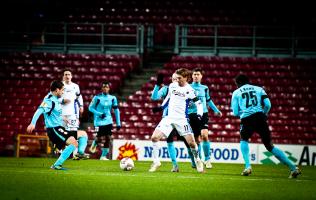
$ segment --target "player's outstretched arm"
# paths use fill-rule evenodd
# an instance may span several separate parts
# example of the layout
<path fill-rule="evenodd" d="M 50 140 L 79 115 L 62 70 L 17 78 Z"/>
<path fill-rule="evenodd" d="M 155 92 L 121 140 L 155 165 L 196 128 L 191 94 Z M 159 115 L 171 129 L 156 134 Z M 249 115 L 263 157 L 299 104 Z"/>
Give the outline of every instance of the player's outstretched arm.
<path fill-rule="evenodd" d="M 212 109 L 216 116 L 222 116 L 222 113 L 221 112 L 214 103 L 211 99 L 208 101 L 208 106 Z"/>
<path fill-rule="evenodd" d="M 44 113 L 44 109 L 38 108 L 34 114 L 32 118 L 32 120 L 30 124 L 28 126 L 26 131 L 28 132 L 26 133 L 32 133 L 32 132 L 35 128 L 36 123 L 42 113 Z"/>
<path fill-rule="evenodd" d="M 215 115 L 221 117 L 222 117 L 222 112 L 220 110 L 219 112 L 215 112 Z"/>
<path fill-rule="evenodd" d="M 240 112 L 239 106 L 238 104 L 238 100 L 235 94 L 236 93 L 233 93 L 231 101 L 231 106 L 232 112 L 234 116 L 239 117 L 241 113 Z"/>
<path fill-rule="evenodd" d="M 35 125 L 31 124 L 29 124 L 26 130 L 26 132 L 30 134 L 31 133 L 32 133 L 35 128 Z"/>

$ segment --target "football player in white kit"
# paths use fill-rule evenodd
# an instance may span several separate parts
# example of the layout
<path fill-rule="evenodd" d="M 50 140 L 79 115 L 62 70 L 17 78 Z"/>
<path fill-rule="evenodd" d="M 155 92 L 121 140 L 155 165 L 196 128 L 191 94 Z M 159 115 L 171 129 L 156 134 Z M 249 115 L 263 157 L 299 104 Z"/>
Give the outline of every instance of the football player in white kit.
<path fill-rule="evenodd" d="M 196 144 L 192 130 L 188 120 L 188 108 L 189 104 L 193 101 L 197 108 L 197 113 L 200 118 L 203 114 L 203 107 L 200 100 L 197 97 L 193 88 L 188 84 L 188 80 L 191 76 L 191 72 L 187 69 L 183 68 L 179 68 L 175 73 L 179 82 L 170 84 L 168 93 L 162 104 L 163 109 L 167 109 L 167 115 L 163 118 L 155 129 L 151 138 L 153 143 L 153 162 L 148 172 L 153 172 L 157 170 L 161 165 L 159 158 L 159 148 L 158 144 L 159 140 L 163 137 L 168 137 L 171 132 L 174 128 L 178 131 L 179 135 L 184 137 L 189 145 L 191 149 L 198 172 L 203 172 L 203 164 L 199 157 L 197 144 Z"/>
<path fill-rule="evenodd" d="M 80 130 L 78 130 L 80 121 L 79 120 L 80 115 L 83 113 L 83 99 L 78 84 L 72 82 L 72 73 L 70 69 L 64 69 L 63 73 L 64 93 L 62 97 L 62 114 L 64 125 L 63 123 L 64 128 L 78 140 L 78 147 L 73 155 L 73 159 L 77 160 L 82 159 L 89 159 L 89 154 L 85 154 L 85 149 L 87 145 L 88 139 L 87 132 Z"/>

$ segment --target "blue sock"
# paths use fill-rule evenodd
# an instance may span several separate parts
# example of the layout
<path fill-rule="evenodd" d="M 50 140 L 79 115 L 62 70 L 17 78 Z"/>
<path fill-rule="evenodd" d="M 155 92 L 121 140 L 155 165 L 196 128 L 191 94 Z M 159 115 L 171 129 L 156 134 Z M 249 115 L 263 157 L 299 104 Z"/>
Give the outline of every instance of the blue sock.
<path fill-rule="evenodd" d="M 176 156 L 176 150 L 174 146 L 174 143 L 172 142 L 168 143 L 167 144 L 169 155 L 171 159 L 173 166 L 176 166 L 177 165 Z"/>
<path fill-rule="evenodd" d="M 287 158 L 283 151 L 275 147 L 274 146 L 271 152 L 278 160 L 289 167 L 291 171 L 295 170 L 296 168 L 294 164 Z"/>
<path fill-rule="evenodd" d="M 210 159 L 210 141 L 204 141 L 202 145 L 203 145 L 203 149 L 205 158 L 205 162 L 206 161 Z"/>
<path fill-rule="evenodd" d="M 61 154 L 57 160 L 54 164 L 54 166 L 62 165 L 65 161 L 66 160 L 68 159 L 71 154 L 76 148 L 73 144 L 68 145 L 64 150 L 63 150 Z"/>
<path fill-rule="evenodd" d="M 84 154 L 87 144 L 88 139 L 87 136 L 81 136 L 83 137 L 79 137 L 78 142 L 78 150 L 79 154 Z"/>
<path fill-rule="evenodd" d="M 198 145 L 198 151 L 200 159 L 202 158 L 202 147 L 201 143 L 199 144 Z"/>
<path fill-rule="evenodd" d="M 106 156 L 107 156 L 108 152 L 109 152 L 109 148 L 101 148 L 102 152 L 101 157 Z"/>
<path fill-rule="evenodd" d="M 250 162 L 249 159 L 249 145 L 247 141 L 245 141 L 241 140 L 240 142 L 240 146 L 243 157 L 245 164 L 245 168 L 251 168 Z"/>
<path fill-rule="evenodd" d="M 196 167 L 196 166 L 192 152 L 190 148 L 187 149 L 190 159 L 191 159 L 191 163 L 192 167 Z"/>

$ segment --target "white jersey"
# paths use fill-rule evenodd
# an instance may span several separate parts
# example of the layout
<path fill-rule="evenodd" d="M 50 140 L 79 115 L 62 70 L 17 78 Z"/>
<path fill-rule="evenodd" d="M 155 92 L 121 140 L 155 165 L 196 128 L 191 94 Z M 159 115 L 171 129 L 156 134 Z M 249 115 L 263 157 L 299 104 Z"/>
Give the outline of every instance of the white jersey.
<path fill-rule="evenodd" d="M 62 115 L 78 115 L 79 117 L 79 106 L 82 106 L 83 104 L 82 96 L 80 95 L 80 91 L 79 86 L 75 83 L 66 84 L 64 81 L 64 93 L 62 97 L 62 99 L 69 99 L 70 101 L 70 103 L 64 104 L 62 106 Z"/>
<path fill-rule="evenodd" d="M 168 94 L 164 101 L 162 105 L 164 107 L 162 108 L 167 108 L 167 111 L 166 116 L 168 116 L 168 118 L 174 118 L 178 119 L 182 118 L 188 118 L 188 109 L 190 102 L 195 99 L 197 100 L 196 97 L 195 90 L 188 84 L 182 87 L 177 84 L 179 83 L 172 83 L 169 85 L 169 89 Z M 203 113 L 203 109 L 202 104 L 200 108 L 200 105 L 198 110 L 199 110 L 198 114 L 202 115 Z M 201 111 L 202 108 L 202 113 Z"/>

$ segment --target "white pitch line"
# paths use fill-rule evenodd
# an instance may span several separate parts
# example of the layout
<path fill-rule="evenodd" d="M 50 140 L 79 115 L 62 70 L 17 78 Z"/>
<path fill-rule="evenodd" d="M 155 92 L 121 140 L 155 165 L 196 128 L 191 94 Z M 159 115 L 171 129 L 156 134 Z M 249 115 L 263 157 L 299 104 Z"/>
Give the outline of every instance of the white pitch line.
<path fill-rule="evenodd" d="M 153 178 L 164 177 L 162 176 L 155 176 L 152 172 L 151 174 L 153 175 L 135 174 L 128 174 L 134 172 L 130 171 L 132 172 L 128 172 L 116 173 L 118 172 L 112 173 L 109 172 L 105 173 L 97 174 L 94 172 L 86 172 L 82 173 L 66 171 L 56 171 L 48 169 L 47 171 L 36 172 L 19 170 L 20 171 L 12 170 L 6 170 L 0 169 L 0 176 L 6 176 L 9 174 L 1 174 L 1 172 L 6 172 L 6 173 L 10 172 L 15 173 L 20 173 L 31 174 L 29 173 L 36 174 L 51 174 L 53 173 L 63 175 L 69 175 L 98 176 L 114 176 L 127 177 L 125 176 L 132 177 L 136 177 L 140 176 L 143 178 Z M 220 179 L 228 180 L 249 181 L 287 181 L 290 179 L 281 179 L 261 178 L 256 178 L 236 177 L 230 177 L 222 176 L 224 177 L 220 177 Z M 214 177 L 204 176 L 175 176 L 172 178 L 187 179 L 206 179 L 213 180 L 217 179 Z M 295 179 L 295 181 L 301 182 L 305 182 L 314 181 L 312 180 L 307 180 Z M 220 175 L 216 175 L 217 177 Z"/>

